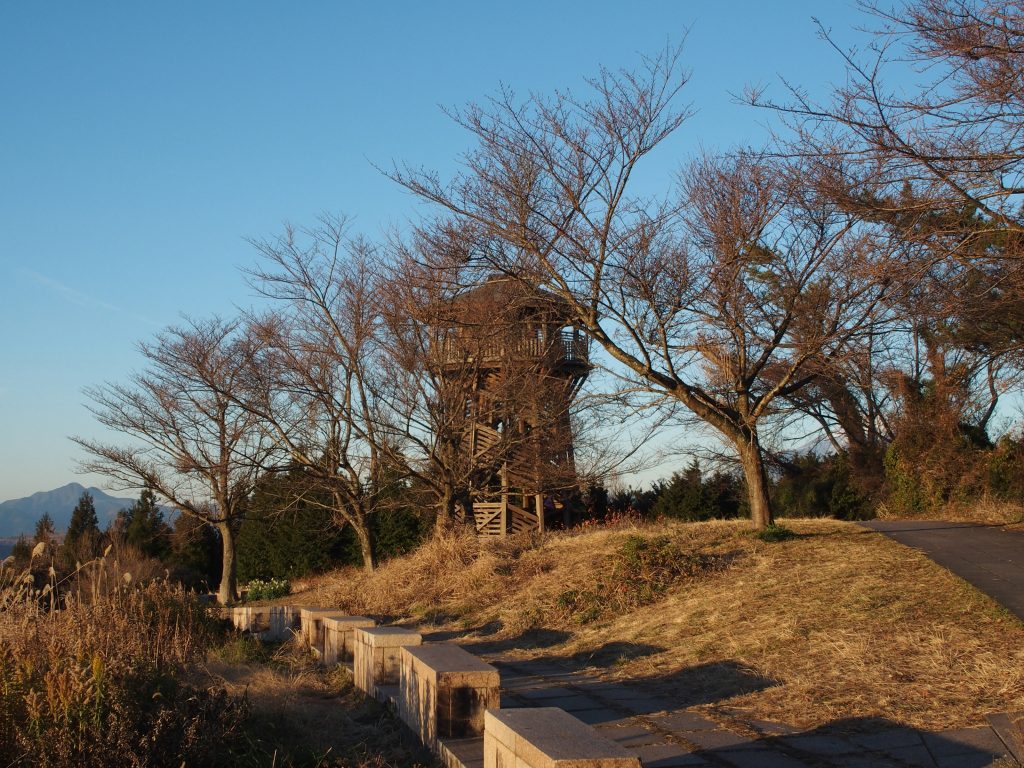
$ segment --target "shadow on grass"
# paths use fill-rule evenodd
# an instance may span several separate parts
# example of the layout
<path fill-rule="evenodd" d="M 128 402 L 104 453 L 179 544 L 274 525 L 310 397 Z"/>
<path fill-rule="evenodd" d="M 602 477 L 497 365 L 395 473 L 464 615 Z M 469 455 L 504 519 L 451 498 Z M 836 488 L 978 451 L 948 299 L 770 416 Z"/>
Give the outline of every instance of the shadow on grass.
<path fill-rule="evenodd" d="M 589 668 L 611 669 L 633 660 L 660 654 L 666 651 L 666 647 L 641 643 L 617 642 L 606 643 L 594 649 L 563 656 L 547 657 L 548 660 L 574 670 Z"/>
<path fill-rule="evenodd" d="M 591 652 L 566 656 L 546 656 L 538 659 L 509 661 L 505 665 L 514 676 L 529 676 L 556 681 L 558 686 L 574 689 L 601 700 L 603 704 L 613 707 L 623 699 L 629 699 L 635 714 L 680 710 L 700 705 L 717 703 L 737 696 L 764 690 L 778 683 L 741 664 L 730 661 L 692 666 L 671 674 L 609 681 L 590 675 L 575 675 L 583 669 L 609 668 L 629 660 L 663 653 L 665 648 L 646 644 L 610 643 Z"/>
<path fill-rule="evenodd" d="M 474 641 L 461 644 L 468 651 L 475 654 L 490 654 L 511 651 L 540 649 L 553 647 L 561 644 L 572 638 L 572 633 L 567 631 L 541 628 L 529 630 L 513 637 L 491 640 Z M 485 633 L 478 630 L 470 630 L 479 634 L 493 634 L 498 631 Z"/>
<path fill-rule="evenodd" d="M 665 702 L 668 707 L 675 709 L 683 709 L 695 706 L 720 702 L 734 697 L 762 691 L 780 683 L 739 662 L 729 660 L 690 666 L 669 674 L 638 678 L 626 682 L 631 686 L 649 691 Z"/>
<path fill-rule="evenodd" d="M 434 631 L 425 631 L 424 627 L 420 627 L 424 642 L 437 642 L 460 641 L 469 636 L 484 637 L 496 634 L 503 628 L 503 623 L 497 619 L 475 627 L 450 629 L 445 629 Z M 468 650 L 474 647 L 473 643 L 459 642 Z"/>

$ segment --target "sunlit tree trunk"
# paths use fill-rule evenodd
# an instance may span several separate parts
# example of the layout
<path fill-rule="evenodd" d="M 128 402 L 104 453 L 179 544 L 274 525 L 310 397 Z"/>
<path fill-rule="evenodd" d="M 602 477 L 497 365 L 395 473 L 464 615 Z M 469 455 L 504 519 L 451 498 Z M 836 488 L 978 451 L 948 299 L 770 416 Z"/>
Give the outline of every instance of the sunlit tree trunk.
<path fill-rule="evenodd" d="M 222 605 L 230 605 L 238 600 L 237 570 L 235 540 L 235 534 L 230 523 L 224 522 L 215 526 L 221 538 L 222 550 L 222 566 L 221 579 L 218 591 L 218 602 Z"/>
<path fill-rule="evenodd" d="M 774 519 L 768 488 L 768 483 L 762 451 L 755 433 L 742 437 L 734 442 L 739 456 L 746 484 L 750 506 L 751 519 L 756 528 L 763 529 L 772 524 Z"/>

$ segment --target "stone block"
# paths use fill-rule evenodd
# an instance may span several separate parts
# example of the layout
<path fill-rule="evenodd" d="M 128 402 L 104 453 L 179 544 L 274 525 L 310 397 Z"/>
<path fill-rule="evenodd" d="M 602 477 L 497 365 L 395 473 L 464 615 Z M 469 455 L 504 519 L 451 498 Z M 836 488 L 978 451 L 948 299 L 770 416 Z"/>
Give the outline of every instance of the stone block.
<path fill-rule="evenodd" d="M 484 742 L 484 768 L 641 768 L 640 757 L 603 736 L 594 728 L 583 723 L 561 709 L 549 707 L 487 710 L 485 717 Z"/>
<path fill-rule="evenodd" d="M 296 607 L 276 605 L 278 606 L 268 606 L 268 617 L 266 634 L 263 636 L 265 640 L 278 642 L 290 639 L 300 629 L 300 609 Z"/>
<path fill-rule="evenodd" d="M 300 629 L 303 640 L 315 655 L 322 656 L 324 649 L 325 635 L 322 621 L 324 617 L 341 618 L 347 616 L 345 612 L 335 608 L 300 608 Z"/>
<path fill-rule="evenodd" d="M 262 640 L 270 642 L 282 641 L 288 639 L 297 625 L 298 616 L 297 610 L 289 606 L 236 606 L 231 609 L 231 620 L 236 629 L 255 634 Z"/>
<path fill-rule="evenodd" d="M 400 678 L 400 657 L 402 646 L 419 646 L 422 642 L 422 637 L 419 633 L 400 627 L 366 627 L 353 629 L 353 674 L 355 686 L 369 695 L 376 697 L 376 687 L 381 686 L 397 686 Z"/>
<path fill-rule="evenodd" d="M 321 622 L 324 639 L 324 645 L 321 663 L 329 666 L 344 662 L 351 662 L 353 657 L 353 633 L 356 628 L 374 627 L 376 623 L 373 619 L 361 616 L 322 616 Z"/>
<path fill-rule="evenodd" d="M 464 739 L 452 739 L 439 741 L 437 753 L 441 764 L 448 768 L 483 768 L 483 736 Z"/>
<path fill-rule="evenodd" d="M 241 606 L 227 607 L 228 618 L 235 629 L 244 632 L 249 630 L 251 624 L 252 612 L 251 607 Z"/>
<path fill-rule="evenodd" d="M 401 653 L 400 676 L 399 716 L 426 746 L 436 750 L 438 739 L 463 739 L 483 735 L 484 711 L 500 707 L 500 678 L 498 670 L 455 644 L 440 643 L 403 648 Z"/>

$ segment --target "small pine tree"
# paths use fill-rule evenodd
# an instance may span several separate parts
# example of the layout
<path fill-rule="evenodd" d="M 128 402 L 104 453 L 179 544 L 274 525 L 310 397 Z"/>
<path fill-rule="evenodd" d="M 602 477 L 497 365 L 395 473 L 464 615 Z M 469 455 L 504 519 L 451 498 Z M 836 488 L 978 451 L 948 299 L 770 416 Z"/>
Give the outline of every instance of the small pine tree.
<path fill-rule="evenodd" d="M 63 544 L 63 548 L 69 559 L 89 559 L 97 554 L 100 538 L 100 530 L 93 499 L 89 491 L 84 491 L 72 513 L 67 532 Z"/>
<path fill-rule="evenodd" d="M 48 547 L 53 545 L 56 535 L 54 523 L 52 518 L 48 513 L 44 513 L 40 519 L 36 523 L 33 541 L 34 544 L 44 543 Z"/>
<path fill-rule="evenodd" d="M 237 541 L 238 575 L 242 583 L 253 579 L 296 578 L 327 567 L 341 558 L 343 537 L 332 523 L 328 500 L 310 489 L 300 470 L 262 477 L 249 502 L 245 524 L 240 530 Z"/>
<path fill-rule="evenodd" d="M 13 546 L 11 552 L 11 557 L 12 555 L 17 563 L 26 563 L 31 557 L 33 546 L 27 539 L 24 534 L 21 534 Z"/>
<path fill-rule="evenodd" d="M 695 458 L 683 472 L 674 473 L 670 480 L 662 485 L 651 511 L 653 515 L 690 521 L 701 521 L 716 518 L 729 518 L 737 515 L 739 489 L 735 480 L 728 475 L 718 472 L 706 477 L 698 462 Z"/>
<path fill-rule="evenodd" d="M 174 520 L 171 541 L 170 551 L 165 561 L 170 568 L 172 578 L 190 589 L 201 591 L 215 590 L 220 580 L 222 551 L 220 541 L 214 529 L 189 515 L 179 513 Z"/>
<path fill-rule="evenodd" d="M 128 509 L 119 514 L 119 528 L 125 542 L 135 547 L 146 556 L 162 559 L 169 554 L 171 530 L 164 520 L 163 512 L 158 504 L 155 493 L 151 489 L 147 488 L 142 491 L 138 500 Z"/>

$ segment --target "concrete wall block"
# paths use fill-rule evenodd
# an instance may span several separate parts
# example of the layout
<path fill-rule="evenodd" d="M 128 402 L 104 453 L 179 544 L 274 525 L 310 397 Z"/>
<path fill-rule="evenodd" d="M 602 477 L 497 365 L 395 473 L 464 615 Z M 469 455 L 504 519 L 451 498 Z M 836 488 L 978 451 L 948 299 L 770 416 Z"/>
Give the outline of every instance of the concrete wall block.
<path fill-rule="evenodd" d="M 497 739 L 493 738 L 488 738 L 485 731 L 484 744 L 484 768 L 519 768 L 523 765 L 521 760 L 517 766 L 517 759 L 513 750 Z"/>
<path fill-rule="evenodd" d="M 263 636 L 265 640 L 273 642 L 282 642 L 289 639 L 299 627 L 300 616 L 299 609 L 291 606 L 268 606 L 268 628 Z"/>
<path fill-rule="evenodd" d="M 361 616 L 351 616 L 339 617 L 325 616 L 321 620 L 324 636 L 324 648 L 321 662 L 326 665 L 332 665 L 353 660 L 354 630 L 358 628 L 373 627 L 377 623 L 372 619 Z"/>
<path fill-rule="evenodd" d="M 497 670 L 456 645 L 443 643 L 414 647 L 407 647 L 402 650 L 400 682 L 399 715 L 410 729 L 419 735 L 424 744 L 436 749 L 438 739 L 460 739 L 483 735 L 485 709 L 499 707 L 500 698 L 500 677 Z"/>
<path fill-rule="evenodd" d="M 560 709 L 550 707 L 492 710 L 485 713 L 484 746 L 484 768 L 592 768 L 641 768 L 640 758 L 603 736 L 596 730 Z"/>
<path fill-rule="evenodd" d="M 232 624 L 240 631 L 250 632 L 259 636 L 261 640 L 274 642 L 288 639 L 297 616 L 295 609 L 287 606 L 237 606 L 230 609 Z"/>
<path fill-rule="evenodd" d="M 322 620 L 326 617 L 340 618 L 347 617 L 346 613 L 337 609 L 323 608 L 300 608 L 300 629 L 304 641 L 315 655 L 322 656 L 325 648 L 325 634 Z"/>
<path fill-rule="evenodd" d="M 270 616 L 271 606 L 261 606 L 259 607 L 250 607 L 250 614 L 251 617 L 248 630 L 249 631 L 262 637 L 270 628 Z"/>
<path fill-rule="evenodd" d="M 252 608 L 247 606 L 235 606 L 228 609 L 230 616 L 229 616 L 233 626 L 240 631 L 249 631 L 252 620 Z"/>
<path fill-rule="evenodd" d="M 400 653 L 403 646 L 419 646 L 422 642 L 422 635 L 413 631 L 398 627 L 355 627 L 353 631 L 353 673 L 355 686 L 370 696 L 376 696 L 376 687 L 381 686 L 390 686 L 399 684 Z"/>

